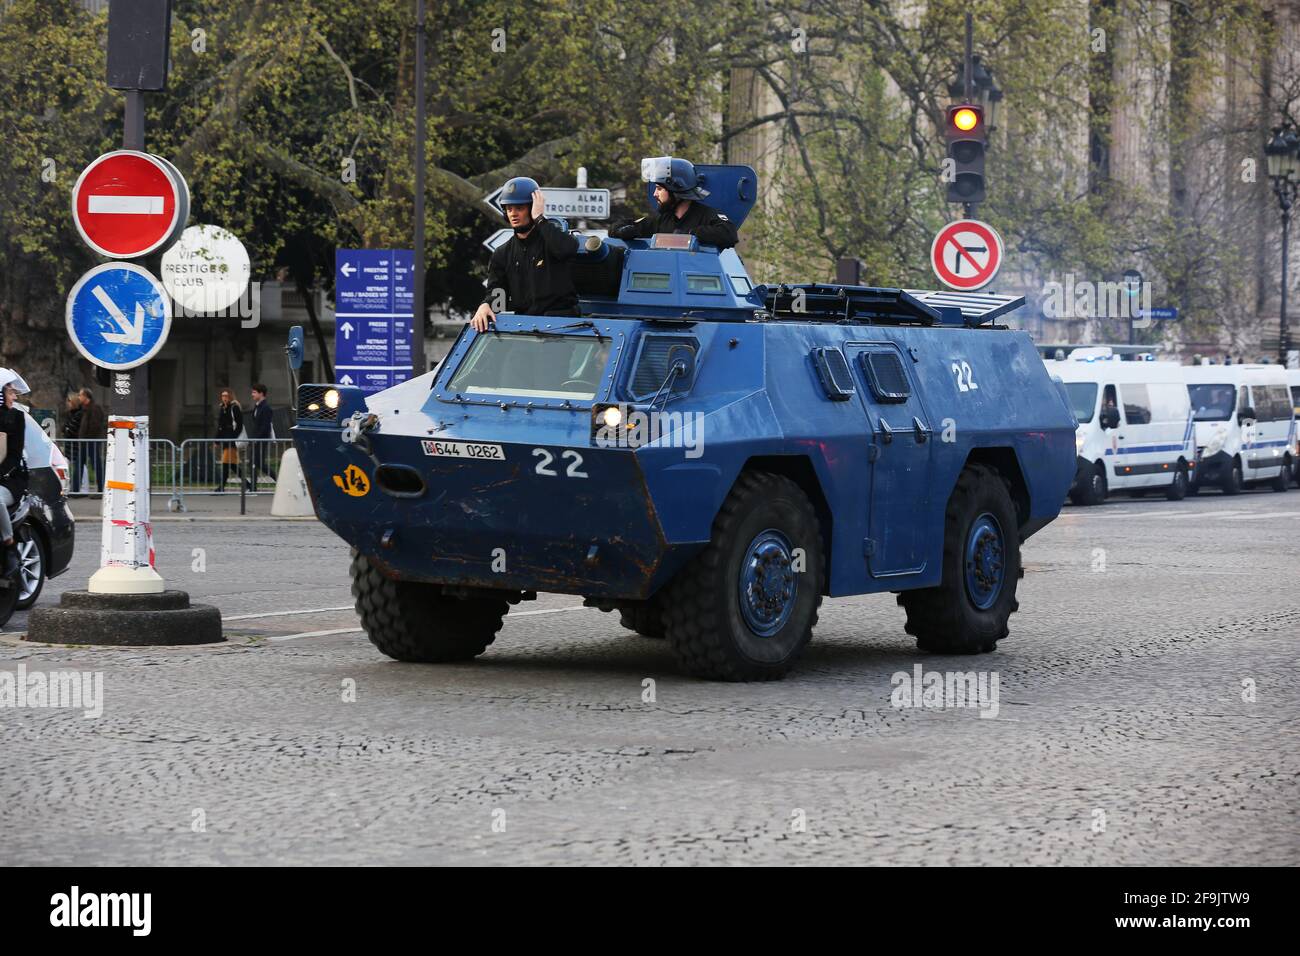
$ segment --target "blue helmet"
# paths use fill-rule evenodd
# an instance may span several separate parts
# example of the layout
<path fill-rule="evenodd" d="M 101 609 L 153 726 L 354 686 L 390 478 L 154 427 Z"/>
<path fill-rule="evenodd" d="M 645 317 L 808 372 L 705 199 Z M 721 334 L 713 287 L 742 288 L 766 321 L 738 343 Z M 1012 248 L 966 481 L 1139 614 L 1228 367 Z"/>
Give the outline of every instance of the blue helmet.
<path fill-rule="evenodd" d="M 533 179 L 529 177 L 516 177 L 507 181 L 499 194 L 498 201 L 500 205 L 531 205 L 534 193 L 540 189 L 539 184 Z"/>
<path fill-rule="evenodd" d="M 644 158 L 641 165 L 642 179 L 646 182 L 664 186 L 672 196 L 683 199 L 702 199 L 710 194 L 699 185 L 699 177 L 693 164 L 687 160 L 667 157 Z"/>

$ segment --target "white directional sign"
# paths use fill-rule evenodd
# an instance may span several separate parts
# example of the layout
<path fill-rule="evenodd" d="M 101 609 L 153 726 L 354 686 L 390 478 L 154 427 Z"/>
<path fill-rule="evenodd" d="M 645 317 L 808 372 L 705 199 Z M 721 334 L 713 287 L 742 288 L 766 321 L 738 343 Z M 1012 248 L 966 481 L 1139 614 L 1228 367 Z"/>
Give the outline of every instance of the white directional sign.
<path fill-rule="evenodd" d="M 164 346 L 170 330 L 171 318 L 170 299 L 160 283 L 146 270 L 136 264 L 112 262 L 93 268 L 78 281 L 69 294 L 66 307 L 66 325 L 74 345 L 87 360 L 106 369 L 124 371 L 144 364 Z"/>
<path fill-rule="evenodd" d="M 547 215 L 573 219 L 609 219 L 610 189 L 599 189 L 541 186 L 545 199 L 545 210 Z M 503 187 L 499 187 L 484 197 L 484 202 L 493 207 L 504 219 L 504 211 L 498 199 Z"/>
<path fill-rule="evenodd" d="M 238 300 L 247 288 L 251 273 L 250 260 L 242 243 L 229 231 L 213 225 L 196 225 L 185 230 L 180 239 L 162 257 L 161 280 L 173 299 L 187 310 L 199 314 L 220 312 Z"/>

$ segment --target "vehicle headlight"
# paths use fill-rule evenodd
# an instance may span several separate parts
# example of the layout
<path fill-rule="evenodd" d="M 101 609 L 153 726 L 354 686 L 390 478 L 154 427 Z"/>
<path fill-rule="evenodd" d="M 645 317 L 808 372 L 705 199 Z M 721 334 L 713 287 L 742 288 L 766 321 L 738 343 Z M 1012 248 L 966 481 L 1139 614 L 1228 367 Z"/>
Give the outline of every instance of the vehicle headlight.
<path fill-rule="evenodd" d="M 1085 436 L 1081 433 L 1076 433 L 1076 451 L 1077 453 L 1081 452 L 1085 443 Z"/>
<path fill-rule="evenodd" d="M 325 406 L 331 410 L 335 410 L 338 408 L 340 396 L 336 389 L 330 389 L 324 393 L 323 399 Z"/>
<path fill-rule="evenodd" d="M 601 422 L 607 427 L 612 428 L 616 428 L 622 424 L 623 416 L 619 406 L 610 406 L 605 408 L 600 417 Z"/>

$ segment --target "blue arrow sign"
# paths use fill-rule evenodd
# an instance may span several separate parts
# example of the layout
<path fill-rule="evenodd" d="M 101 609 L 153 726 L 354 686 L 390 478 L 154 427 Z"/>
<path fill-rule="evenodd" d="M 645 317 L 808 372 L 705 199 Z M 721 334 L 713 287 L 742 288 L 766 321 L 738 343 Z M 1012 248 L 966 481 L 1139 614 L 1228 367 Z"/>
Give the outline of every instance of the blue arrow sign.
<path fill-rule="evenodd" d="M 336 322 L 335 360 L 336 379 L 339 384 L 356 385 L 367 393 L 383 390 L 411 378 L 413 283 L 413 252 L 409 250 L 337 249 L 336 256 L 335 318 Z"/>
<path fill-rule="evenodd" d="M 164 346 L 170 330 L 171 320 L 170 299 L 161 285 L 147 270 L 135 264 L 114 262 L 95 267 L 82 276 L 67 297 L 66 322 L 69 335 L 81 355 L 94 364 L 110 370 L 128 370 L 144 364 Z"/>

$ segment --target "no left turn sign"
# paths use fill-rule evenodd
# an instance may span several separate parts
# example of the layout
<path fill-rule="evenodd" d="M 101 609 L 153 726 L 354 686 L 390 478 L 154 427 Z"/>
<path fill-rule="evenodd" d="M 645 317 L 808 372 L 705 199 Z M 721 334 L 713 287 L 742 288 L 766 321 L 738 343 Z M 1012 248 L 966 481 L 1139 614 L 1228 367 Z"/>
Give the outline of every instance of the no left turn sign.
<path fill-rule="evenodd" d="M 1003 243 L 997 232 L 988 224 L 974 220 L 960 220 L 949 224 L 940 230 L 933 241 L 931 251 L 931 265 L 938 279 L 951 288 L 963 291 L 973 291 L 989 283 L 997 275 L 1003 256 Z"/>

